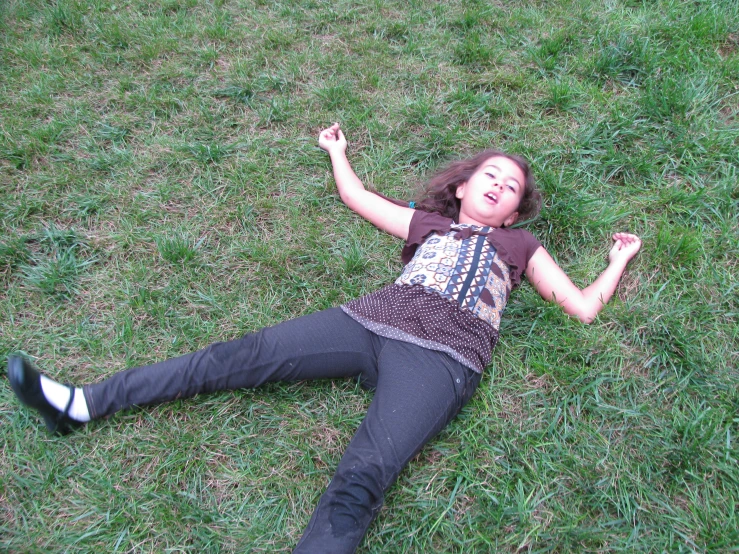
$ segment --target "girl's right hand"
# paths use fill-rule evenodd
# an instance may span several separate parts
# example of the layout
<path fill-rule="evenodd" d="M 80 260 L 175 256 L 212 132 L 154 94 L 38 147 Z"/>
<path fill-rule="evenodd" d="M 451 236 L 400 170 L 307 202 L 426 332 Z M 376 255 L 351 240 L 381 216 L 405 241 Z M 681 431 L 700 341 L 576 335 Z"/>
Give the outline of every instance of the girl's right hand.
<path fill-rule="evenodd" d="M 357 176 L 346 156 L 347 141 L 337 122 L 330 127 L 323 130 L 319 136 L 319 146 L 329 154 L 336 185 L 342 201 L 351 209 L 384 231 L 403 239 L 407 239 L 411 220 L 415 212 L 410 208 L 398 205 L 366 189 L 361 181 Z"/>
<path fill-rule="evenodd" d="M 336 152 L 341 153 L 345 152 L 347 147 L 347 142 L 342 131 L 341 131 L 339 123 L 335 123 L 330 127 L 323 130 L 319 135 L 319 146 L 331 155 Z"/>

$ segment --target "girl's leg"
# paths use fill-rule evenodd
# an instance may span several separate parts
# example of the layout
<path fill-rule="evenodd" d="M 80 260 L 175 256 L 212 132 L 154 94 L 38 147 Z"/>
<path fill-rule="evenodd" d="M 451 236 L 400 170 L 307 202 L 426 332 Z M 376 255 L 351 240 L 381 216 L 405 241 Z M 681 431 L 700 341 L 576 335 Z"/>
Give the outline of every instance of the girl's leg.
<path fill-rule="evenodd" d="M 229 342 L 213 344 L 200 351 L 154 364 L 123 371 L 98 384 L 85 386 L 83 390 L 92 418 L 108 416 L 127 407 L 155 404 L 214 391 L 256 387 L 266 382 L 361 376 L 367 384 L 374 385 L 376 368 L 375 353 L 378 338 L 338 308 L 334 308 L 288 321 Z"/>
<path fill-rule="evenodd" d="M 384 346 L 378 358 L 378 380 L 375 394 L 367 414 L 348 447 L 327 490 L 322 496 L 303 535 L 294 552 L 303 554 L 312 553 L 330 554 L 354 552 L 371 522 L 380 510 L 385 492 L 396 479 L 401 470 L 431 438 L 443 429 L 469 399 L 479 383 L 481 376 L 460 364 L 445 354 L 428 350 L 408 343 L 382 338 Z"/>

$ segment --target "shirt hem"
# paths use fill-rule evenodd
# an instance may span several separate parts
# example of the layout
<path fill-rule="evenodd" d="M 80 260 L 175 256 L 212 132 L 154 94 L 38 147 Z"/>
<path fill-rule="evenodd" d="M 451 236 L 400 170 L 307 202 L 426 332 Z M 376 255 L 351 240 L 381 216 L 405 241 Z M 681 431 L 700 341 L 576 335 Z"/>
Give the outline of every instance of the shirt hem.
<path fill-rule="evenodd" d="M 412 334 L 403 331 L 391 325 L 376 322 L 370 319 L 355 313 L 343 304 L 341 308 L 344 312 L 367 329 L 380 336 L 414 344 L 428 349 L 445 353 L 458 362 L 475 372 L 482 374 L 484 370 L 449 346 L 430 340 L 420 338 Z"/>

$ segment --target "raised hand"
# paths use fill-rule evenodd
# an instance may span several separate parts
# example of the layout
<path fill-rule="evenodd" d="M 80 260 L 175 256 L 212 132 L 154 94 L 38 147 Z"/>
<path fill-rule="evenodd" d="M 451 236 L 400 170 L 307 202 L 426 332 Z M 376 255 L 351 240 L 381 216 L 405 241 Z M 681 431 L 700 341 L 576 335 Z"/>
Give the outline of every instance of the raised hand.
<path fill-rule="evenodd" d="M 621 262 L 625 265 L 629 260 L 635 256 L 640 249 L 642 244 L 641 240 L 637 235 L 620 232 L 613 235 L 613 239 L 615 242 L 609 254 L 609 261 L 612 263 L 617 262 Z"/>
<path fill-rule="evenodd" d="M 330 127 L 323 130 L 319 135 L 319 146 L 324 150 L 330 154 L 337 153 L 342 153 L 346 151 L 347 146 L 347 142 L 342 131 L 341 131 L 339 123 L 335 123 Z"/>

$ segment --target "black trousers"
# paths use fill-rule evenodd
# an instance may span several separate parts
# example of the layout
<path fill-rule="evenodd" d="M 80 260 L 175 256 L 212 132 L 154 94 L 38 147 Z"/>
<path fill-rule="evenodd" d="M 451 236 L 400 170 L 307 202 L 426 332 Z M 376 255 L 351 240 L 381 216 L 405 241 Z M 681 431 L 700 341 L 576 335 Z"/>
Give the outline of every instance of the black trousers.
<path fill-rule="evenodd" d="M 353 553 L 383 503 L 384 494 L 410 459 L 456 415 L 473 394 L 482 376 L 444 354 L 401 341 L 384 338 L 369 331 L 337 307 L 279 324 L 230 342 L 216 343 L 200 351 L 151 365 L 123 371 L 98 384 L 85 386 L 84 392 L 92 418 L 107 416 L 127 407 L 148 405 L 220 390 L 257 387 L 266 382 L 347 377 L 359 377 L 363 386 L 376 389 L 368 412 L 349 445 L 328 488 L 322 496 L 294 553 Z"/>

